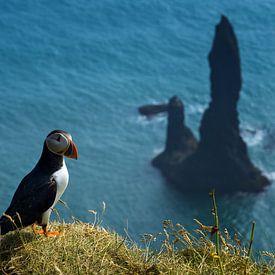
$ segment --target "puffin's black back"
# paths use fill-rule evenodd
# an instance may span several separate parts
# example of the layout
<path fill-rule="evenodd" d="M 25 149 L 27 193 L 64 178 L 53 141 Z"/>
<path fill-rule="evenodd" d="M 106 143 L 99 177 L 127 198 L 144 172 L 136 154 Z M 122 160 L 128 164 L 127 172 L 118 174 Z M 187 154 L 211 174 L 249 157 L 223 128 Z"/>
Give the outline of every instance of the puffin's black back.
<path fill-rule="evenodd" d="M 52 175 L 55 172 L 61 168 L 63 164 L 63 157 L 50 152 L 47 147 L 45 141 L 43 149 L 40 159 L 37 164 L 31 172 L 23 178 L 16 191 L 9 207 L 5 212 L 5 214 L 11 217 L 13 221 L 8 217 L 4 215 L 0 218 L 0 234 L 3 235 L 10 231 L 30 225 L 36 222 L 40 223 L 42 214 L 51 207 L 54 202 L 56 195 L 57 185 Z"/>

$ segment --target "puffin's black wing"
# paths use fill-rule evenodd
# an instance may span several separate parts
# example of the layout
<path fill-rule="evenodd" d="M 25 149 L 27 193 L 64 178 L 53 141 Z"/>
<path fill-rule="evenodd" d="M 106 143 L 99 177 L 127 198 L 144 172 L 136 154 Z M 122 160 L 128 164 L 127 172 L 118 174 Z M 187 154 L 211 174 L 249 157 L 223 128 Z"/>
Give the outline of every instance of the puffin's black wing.
<path fill-rule="evenodd" d="M 9 216 L 13 219 L 13 223 L 7 216 L 3 215 L 0 219 L 0 227 L 1 231 L 0 234 L 2 235 L 12 230 L 30 225 L 41 219 L 41 215 L 53 205 L 56 195 L 57 188 L 57 184 L 55 180 L 52 176 L 41 176 L 41 174 L 36 176 L 36 172 L 32 172 L 25 177 L 24 177 L 17 189 L 14 195 L 9 207 L 4 213 Z"/>

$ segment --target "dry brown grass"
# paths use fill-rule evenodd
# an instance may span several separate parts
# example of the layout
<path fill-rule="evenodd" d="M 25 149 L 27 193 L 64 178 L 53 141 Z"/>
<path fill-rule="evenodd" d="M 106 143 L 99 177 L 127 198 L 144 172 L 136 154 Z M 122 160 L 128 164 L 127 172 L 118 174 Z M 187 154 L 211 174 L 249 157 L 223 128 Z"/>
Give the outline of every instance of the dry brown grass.
<path fill-rule="evenodd" d="M 165 221 L 162 234 L 157 238 L 162 238 L 162 245 L 158 252 L 150 249 L 150 244 L 156 237 L 149 234 L 144 235 L 145 248 L 142 249 L 132 242 L 100 227 L 80 222 L 69 224 L 54 223 L 52 228 L 64 230 L 64 236 L 49 238 L 33 235 L 30 228 L 7 234 L 1 239 L 0 256 L 0 274 L 7 274 L 220 274 L 220 267 L 215 252 L 215 244 L 209 240 L 208 228 L 200 223 L 195 238 L 179 224 L 174 226 L 171 221 Z M 226 235 L 221 238 L 221 258 L 225 274 L 275 274 L 275 255 L 271 253 L 265 253 L 269 263 L 257 262 L 246 257 L 247 251 L 239 246 Z"/>

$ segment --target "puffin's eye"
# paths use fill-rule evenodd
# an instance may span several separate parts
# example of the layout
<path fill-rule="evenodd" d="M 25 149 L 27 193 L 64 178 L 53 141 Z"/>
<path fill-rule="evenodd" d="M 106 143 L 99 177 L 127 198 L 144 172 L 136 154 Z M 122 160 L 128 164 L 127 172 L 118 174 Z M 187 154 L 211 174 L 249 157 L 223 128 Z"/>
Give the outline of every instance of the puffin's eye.
<path fill-rule="evenodd" d="M 56 140 L 59 142 L 60 142 L 61 138 L 61 136 L 59 134 Z"/>

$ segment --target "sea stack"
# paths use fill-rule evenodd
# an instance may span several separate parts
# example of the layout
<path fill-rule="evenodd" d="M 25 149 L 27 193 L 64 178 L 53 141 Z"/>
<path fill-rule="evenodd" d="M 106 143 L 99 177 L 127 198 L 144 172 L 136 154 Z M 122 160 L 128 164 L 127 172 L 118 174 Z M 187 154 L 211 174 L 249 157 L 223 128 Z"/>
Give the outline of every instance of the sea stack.
<path fill-rule="evenodd" d="M 198 144 L 197 140 L 190 129 L 185 125 L 184 112 L 184 107 L 183 103 L 177 96 L 173 96 L 169 101 L 167 105 L 168 119 L 167 134 L 165 150 L 162 153 L 152 160 L 152 164 L 157 167 L 166 170 L 169 166 L 168 172 L 172 170 L 172 167 L 178 166 L 183 161 L 188 157 L 194 153 L 197 148 Z"/>
<path fill-rule="evenodd" d="M 168 112 L 168 123 L 166 147 L 165 151 L 158 156 L 153 161 L 153 165 L 159 168 L 168 181 L 185 190 L 200 192 L 210 191 L 213 188 L 221 192 L 235 192 L 239 191 L 252 192 L 257 192 L 262 190 L 269 182 L 259 169 L 255 167 L 249 158 L 247 148 L 245 143 L 240 135 L 238 111 L 237 110 L 237 103 L 239 99 L 242 84 L 239 51 L 237 40 L 232 27 L 226 16 L 222 16 L 220 22 L 216 27 L 215 35 L 211 51 L 208 57 L 211 73 L 210 72 L 211 92 L 211 101 L 203 116 L 199 130 L 200 134 L 200 140 L 198 146 L 193 143 L 193 152 L 189 151 L 185 154 L 183 148 L 190 136 L 186 138 L 183 128 L 184 118 L 179 116 L 173 119 L 173 114 Z M 174 159 L 178 154 L 179 156 L 174 164 Z"/>
<path fill-rule="evenodd" d="M 232 26 L 226 17 L 222 16 L 220 23 L 216 27 L 215 35 L 211 51 L 208 57 L 210 67 L 211 97 L 211 101 L 202 118 L 200 129 L 200 143 L 196 152 L 185 165 L 179 168 L 179 177 L 183 176 L 182 184 L 189 182 L 208 189 L 212 187 L 218 190 L 226 192 L 237 191 L 260 191 L 269 183 L 267 178 L 263 176 L 260 170 L 253 165 L 249 158 L 247 148 L 245 143 L 240 135 L 238 111 L 237 110 L 237 103 L 239 99 L 242 83 L 239 50 L 237 40 Z"/>

